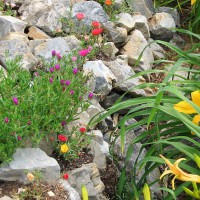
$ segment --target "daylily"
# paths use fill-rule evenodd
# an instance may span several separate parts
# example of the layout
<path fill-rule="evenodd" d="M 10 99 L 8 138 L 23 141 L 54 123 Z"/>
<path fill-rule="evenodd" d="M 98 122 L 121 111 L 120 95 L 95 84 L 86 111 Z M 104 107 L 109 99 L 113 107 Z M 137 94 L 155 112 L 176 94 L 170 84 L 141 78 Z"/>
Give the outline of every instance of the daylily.
<path fill-rule="evenodd" d="M 180 103 L 174 105 L 174 109 L 180 112 L 182 112 L 186 114 L 193 114 L 198 113 L 194 107 L 189 104 L 189 103 L 185 101 L 183 101 L 179 102 Z M 200 91 L 196 90 L 198 91 L 195 91 L 191 93 L 192 101 L 193 102 L 198 106 L 200 107 Z M 192 122 L 197 125 L 199 125 L 200 121 L 200 114 L 196 115 L 195 115 Z M 192 134 L 194 134 L 193 131 Z"/>
<path fill-rule="evenodd" d="M 191 5 L 193 6 L 195 4 L 196 0 L 191 0 Z"/>
<path fill-rule="evenodd" d="M 169 169 L 164 171 L 164 172 L 160 177 L 161 180 L 165 175 L 169 174 L 173 174 L 174 176 L 174 178 L 172 180 L 172 189 L 175 190 L 175 186 L 174 185 L 175 179 L 178 179 L 182 181 L 189 181 L 193 182 L 200 183 L 200 176 L 192 174 L 189 174 L 185 172 L 181 169 L 178 167 L 180 166 L 178 166 L 181 161 L 186 160 L 185 158 L 181 158 L 175 161 L 175 163 L 173 164 L 166 158 L 164 156 L 160 155 L 161 158 L 164 159 L 165 163 L 168 165 Z"/>

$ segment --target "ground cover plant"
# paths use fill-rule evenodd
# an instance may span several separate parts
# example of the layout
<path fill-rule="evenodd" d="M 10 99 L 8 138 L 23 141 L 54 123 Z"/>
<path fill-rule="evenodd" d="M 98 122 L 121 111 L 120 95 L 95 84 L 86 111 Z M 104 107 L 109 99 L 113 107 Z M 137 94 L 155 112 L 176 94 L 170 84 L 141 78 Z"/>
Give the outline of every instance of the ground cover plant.
<path fill-rule="evenodd" d="M 157 190 L 163 191 L 163 199 L 177 199 L 182 195 L 189 195 L 197 199 L 199 198 L 199 191 L 195 183 L 200 183 L 199 162 L 200 152 L 199 154 L 200 146 L 199 144 L 200 130 L 199 124 L 200 120 L 200 89 L 199 78 L 200 68 L 199 43 L 195 44 L 192 49 L 185 52 L 174 46 L 166 42 L 160 41 L 156 42 L 166 46 L 177 53 L 178 57 L 176 61 L 165 60 L 167 68 L 163 70 L 158 70 L 154 69 L 136 74 L 132 78 L 142 75 L 147 74 L 164 72 L 166 75 L 165 79 L 160 83 L 145 83 L 132 89 L 149 87 L 156 88 L 157 92 L 152 97 L 139 97 L 121 102 L 121 98 L 104 114 L 96 120 L 91 120 L 91 126 L 107 116 L 126 108 L 131 108 L 127 114 L 122 117 L 117 126 L 118 132 L 114 133 L 115 139 L 111 151 L 114 160 L 118 163 L 119 159 L 115 156 L 114 151 L 115 142 L 119 136 L 121 139 L 121 151 L 125 156 L 124 165 L 118 183 L 116 199 L 139 199 L 144 195 L 145 200 L 151 199 L 150 195 L 149 188 L 156 183 L 162 184 Z M 134 138 L 130 143 L 128 149 L 124 150 L 124 143 L 126 139 L 126 135 L 131 130 L 141 126 L 146 127 L 146 130 Z M 133 166 L 131 171 L 127 171 L 127 166 L 134 150 L 134 144 L 141 142 L 142 146 Z M 148 175 L 152 173 L 156 168 L 160 168 L 162 176 L 152 182 L 148 182 Z M 178 31 L 194 36 L 199 42 L 200 36 L 191 32 L 183 30 Z M 137 118 L 137 123 L 126 125 L 126 121 L 133 118 Z M 179 71 L 183 71 L 189 73 L 187 78 L 180 75 Z M 140 154 L 145 149 L 146 151 L 145 156 L 141 159 Z M 142 169 L 145 169 L 141 176 L 137 176 Z M 150 189 L 152 193 L 157 191 Z M 170 174 L 175 176 L 166 176 Z M 163 170 L 167 167 L 167 171 Z M 193 184 L 193 189 L 190 188 Z"/>

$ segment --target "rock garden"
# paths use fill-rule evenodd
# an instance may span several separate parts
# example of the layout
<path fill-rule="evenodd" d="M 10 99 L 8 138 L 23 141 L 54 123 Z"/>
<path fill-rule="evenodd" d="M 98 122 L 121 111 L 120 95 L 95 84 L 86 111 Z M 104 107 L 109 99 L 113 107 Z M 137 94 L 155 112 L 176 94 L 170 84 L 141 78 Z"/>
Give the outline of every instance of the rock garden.
<path fill-rule="evenodd" d="M 167 2 L 146 0 L 0 0 L 0 200 L 131 200 L 140 200 L 200 199 L 200 190 L 198 185 L 200 181 L 200 83 L 200 2 L 196 0 L 188 0 L 183 3 L 172 1 Z"/>

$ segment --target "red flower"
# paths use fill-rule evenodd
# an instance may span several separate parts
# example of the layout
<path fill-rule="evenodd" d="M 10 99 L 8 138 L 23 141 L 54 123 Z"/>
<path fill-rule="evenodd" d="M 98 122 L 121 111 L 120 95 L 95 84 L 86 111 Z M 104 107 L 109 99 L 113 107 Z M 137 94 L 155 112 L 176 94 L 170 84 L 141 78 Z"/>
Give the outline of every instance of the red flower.
<path fill-rule="evenodd" d="M 50 140 L 53 141 L 54 139 L 54 137 L 50 137 Z"/>
<path fill-rule="evenodd" d="M 61 134 L 59 136 L 58 134 L 58 139 L 62 142 L 66 142 L 68 139 L 65 135 Z"/>
<path fill-rule="evenodd" d="M 69 176 L 66 172 L 63 176 L 63 179 L 68 180 L 69 178 Z"/>
<path fill-rule="evenodd" d="M 76 17 L 79 21 L 81 20 L 86 16 L 82 13 L 78 13 L 77 12 Z"/>
<path fill-rule="evenodd" d="M 86 132 L 86 128 L 84 127 L 80 127 L 79 131 L 82 133 Z"/>
<path fill-rule="evenodd" d="M 103 31 L 103 29 L 101 28 L 96 28 L 92 30 L 92 35 L 95 35 L 93 36 L 101 34 Z"/>
<path fill-rule="evenodd" d="M 97 21 L 93 21 L 92 24 L 93 27 L 98 28 L 102 25 Z"/>
<path fill-rule="evenodd" d="M 105 0 L 105 4 L 108 5 L 112 5 L 112 0 Z"/>

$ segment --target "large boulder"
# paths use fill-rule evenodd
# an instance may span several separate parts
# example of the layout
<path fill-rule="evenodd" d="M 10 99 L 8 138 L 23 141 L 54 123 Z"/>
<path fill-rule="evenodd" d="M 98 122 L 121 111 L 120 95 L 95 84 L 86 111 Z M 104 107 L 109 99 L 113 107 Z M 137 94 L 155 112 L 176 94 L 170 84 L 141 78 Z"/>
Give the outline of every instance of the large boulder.
<path fill-rule="evenodd" d="M 56 160 L 53 158 L 49 157 L 46 153 L 41 150 L 37 148 L 26 148 L 24 149 L 17 149 L 13 156 L 13 160 L 9 164 L 5 165 L 0 168 L 0 180 L 13 181 L 18 181 L 26 184 L 27 183 L 29 182 L 25 173 L 25 171 L 31 172 L 35 170 L 39 170 L 42 174 L 42 180 L 48 182 L 50 182 L 59 178 L 60 176 L 60 167 Z"/>
<path fill-rule="evenodd" d="M 135 63 L 139 57 L 142 52 L 143 52 L 142 56 L 140 60 L 139 65 L 136 70 L 138 71 L 142 71 L 151 69 L 152 65 L 151 63 L 154 61 L 153 55 L 149 47 L 148 48 L 148 43 L 144 36 L 143 35 L 139 30 L 135 30 L 131 32 L 131 35 L 128 41 L 123 47 L 121 51 L 122 53 L 128 56 L 128 63 L 131 65 L 135 65 Z M 145 51 L 144 49 L 145 47 Z"/>
<path fill-rule="evenodd" d="M 50 35 L 54 35 L 53 32 L 57 29 L 61 29 L 62 25 L 61 21 L 60 23 L 60 18 L 62 17 L 66 17 L 68 12 L 68 9 L 70 5 L 70 1 L 68 0 L 25 0 L 27 1 L 23 1 L 22 5 L 19 10 L 19 11 L 21 15 L 21 20 L 26 21 L 29 25 L 33 25 L 39 28 L 45 32 Z"/>
<path fill-rule="evenodd" d="M 14 59 L 17 56 L 21 56 L 21 60 L 22 68 L 27 69 L 28 69 L 34 66 L 37 62 L 36 58 L 35 58 L 27 44 L 25 42 L 18 40 L 14 39 L 16 40 L 4 40 L 0 41 L 0 56 L 5 59 L 6 58 L 10 59 Z M 5 55 L 6 51 L 9 51 L 7 58 Z"/>
<path fill-rule="evenodd" d="M 163 13 L 156 13 L 149 21 L 149 26 L 152 38 L 154 39 L 158 39 L 168 41 L 173 37 L 173 32 L 175 32 L 171 29 L 174 29 L 176 26 L 175 22 L 173 18 L 170 14 L 162 12 Z"/>

